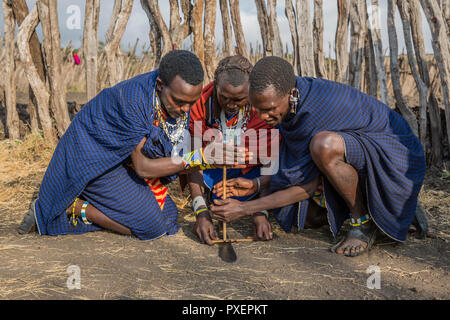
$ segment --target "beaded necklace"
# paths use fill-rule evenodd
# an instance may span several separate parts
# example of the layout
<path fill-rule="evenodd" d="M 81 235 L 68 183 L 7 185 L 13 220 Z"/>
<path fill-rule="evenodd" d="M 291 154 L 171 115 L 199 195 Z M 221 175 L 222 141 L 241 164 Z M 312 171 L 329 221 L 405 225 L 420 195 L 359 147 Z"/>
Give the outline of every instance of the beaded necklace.
<path fill-rule="evenodd" d="M 220 112 L 220 129 L 223 134 L 224 142 L 229 142 L 234 140 L 235 144 L 240 145 L 240 137 L 247 129 L 247 125 L 249 121 L 250 117 L 249 107 L 245 106 L 240 109 L 237 115 L 232 116 L 231 119 L 227 120 L 224 109 Z"/>
<path fill-rule="evenodd" d="M 164 115 L 160 105 L 160 101 L 155 88 L 153 97 L 154 97 L 153 105 L 155 106 L 155 112 L 156 124 L 157 126 L 161 125 L 164 131 L 171 142 L 172 146 L 176 146 L 182 143 L 184 139 L 184 132 L 187 128 L 188 121 L 187 120 L 187 114 L 185 113 L 181 116 L 176 119 L 176 123 L 172 124 L 167 121 L 167 117 Z"/>

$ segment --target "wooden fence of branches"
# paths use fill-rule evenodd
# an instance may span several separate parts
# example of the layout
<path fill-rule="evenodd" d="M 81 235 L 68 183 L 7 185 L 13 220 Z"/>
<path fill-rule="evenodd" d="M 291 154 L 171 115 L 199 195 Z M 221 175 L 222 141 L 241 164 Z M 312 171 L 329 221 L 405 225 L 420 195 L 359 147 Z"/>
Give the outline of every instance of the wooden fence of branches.
<path fill-rule="evenodd" d="M 186 38 L 190 48 L 199 58 L 204 68 L 207 81 L 211 81 L 218 61 L 227 55 L 240 54 L 249 58 L 253 63 L 265 56 L 274 55 L 283 57 L 291 62 L 298 75 L 324 78 L 348 84 L 378 98 L 392 108 L 396 108 L 408 122 L 425 147 L 429 164 L 441 167 L 450 156 L 450 0 L 387 0 L 387 15 L 381 17 L 379 0 L 329 0 L 336 2 L 338 19 L 333 47 L 335 59 L 324 55 L 324 25 L 323 0 L 279 0 L 284 6 L 291 36 L 291 50 L 282 42 L 277 17 L 277 0 L 252 0 L 256 9 L 262 43 L 250 43 L 245 39 L 243 28 L 256 28 L 241 20 L 238 0 L 170 0 L 170 17 L 167 22 L 161 13 L 158 0 L 141 0 L 139 10 L 143 10 L 148 18 L 150 46 L 138 50 L 139 39 L 125 49 L 120 45 L 134 5 L 134 0 L 115 0 L 104 43 L 99 41 L 98 29 L 101 0 L 86 0 L 82 46 L 73 48 L 70 42 L 62 49 L 58 24 L 57 1 L 37 0 L 33 8 L 28 8 L 26 0 L 1 0 L 4 25 L 4 36 L 0 50 L 1 86 L 0 129 L 11 139 L 21 139 L 19 114 L 17 110 L 17 92 L 29 92 L 26 106 L 30 131 L 40 131 L 46 139 L 56 142 L 70 124 L 66 93 L 71 90 L 85 92 L 88 101 L 102 89 L 139 74 L 156 68 L 162 56 L 171 50 L 186 47 Z M 428 24 L 431 31 L 433 54 L 425 54 L 423 24 Z M 221 16 L 223 40 L 219 45 L 215 39 L 216 15 L 219 10 Z M 381 40 L 380 23 L 382 18 L 388 23 L 388 47 L 384 48 Z M 404 33 L 406 53 L 399 53 L 398 32 Z M 72 53 L 76 49 L 83 62 L 74 68 Z M 42 27 L 42 43 L 35 32 L 38 25 Z M 401 18 L 401 25 L 395 25 L 397 11 Z"/>

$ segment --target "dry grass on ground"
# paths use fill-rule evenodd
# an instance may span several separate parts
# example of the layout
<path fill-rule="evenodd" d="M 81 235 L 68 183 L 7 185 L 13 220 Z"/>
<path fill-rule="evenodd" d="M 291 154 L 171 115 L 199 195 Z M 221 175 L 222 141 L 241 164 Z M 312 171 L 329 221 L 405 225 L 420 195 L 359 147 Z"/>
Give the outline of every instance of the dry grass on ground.
<path fill-rule="evenodd" d="M 233 264 L 226 264 L 217 257 L 217 248 L 199 244 L 192 230 L 194 223 L 187 194 L 181 195 L 174 183 L 171 188 L 171 194 L 181 209 L 179 217 L 181 228 L 176 235 L 152 241 L 142 241 L 108 232 L 102 232 L 54 237 L 33 235 L 19 235 L 16 229 L 38 189 L 53 151 L 53 146 L 48 144 L 36 133 L 19 142 L 0 140 L 0 299 L 349 299 L 449 299 L 450 241 L 450 182 L 447 171 L 429 170 L 420 198 L 429 215 L 431 235 L 426 240 L 417 240 L 411 235 L 405 244 L 396 244 L 384 239 L 367 254 L 356 258 L 347 258 L 331 254 L 328 250 L 333 240 L 327 227 L 286 234 L 271 219 L 276 237 L 272 242 L 255 242 L 234 245 L 239 259 Z M 71 264 L 81 267 L 81 290 L 69 290 L 65 284 L 69 276 L 67 269 Z M 371 264 L 381 268 L 381 289 L 369 289 L 366 285 L 368 275 L 366 271 Z M 251 221 L 245 219 L 229 226 L 231 232 L 247 235 L 251 229 Z"/>

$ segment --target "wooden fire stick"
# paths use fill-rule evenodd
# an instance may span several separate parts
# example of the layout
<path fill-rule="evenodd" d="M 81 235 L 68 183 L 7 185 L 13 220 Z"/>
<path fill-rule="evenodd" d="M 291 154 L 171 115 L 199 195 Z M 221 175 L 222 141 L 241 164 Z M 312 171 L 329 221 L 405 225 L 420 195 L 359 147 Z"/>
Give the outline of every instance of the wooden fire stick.
<path fill-rule="evenodd" d="M 253 237 L 244 238 L 236 239 L 227 239 L 226 228 L 226 222 L 223 222 L 223 239 L 213 240 L 211 241 L 214 243 L 220 243 L 227 242 L 231 243 L 238 242 L 251 242 L 257 240 Z M 223 197 L 224 201 L 227 197 L 227 185 L 226 187 L 227 179 L 227 174 L 226 167 L 224 167 L 223 170 Z"/>
<path fill-rule="evenodd" d="M 224 166 L 223 169 L 223 200 L 226 200 L 227 198 L 227 173 L 226 166 Z M 224 220 L 223 225 L 223 241 L 226 241 L 226 223 Z"/>

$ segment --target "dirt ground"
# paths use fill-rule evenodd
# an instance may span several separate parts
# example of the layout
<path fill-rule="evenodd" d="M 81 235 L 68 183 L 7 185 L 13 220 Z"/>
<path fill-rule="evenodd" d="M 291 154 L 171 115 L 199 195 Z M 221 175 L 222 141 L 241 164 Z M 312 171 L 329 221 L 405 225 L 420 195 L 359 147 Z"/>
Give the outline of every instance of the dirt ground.
<path fill-rule="evenodd" d="M 105 231 L 80 235 L 57 236 L 18 235 L 17 228 L 33 196 L 37 191 L 53 150 L 39 136 L 31 135 L 21 142 L 0 141 L 0 299 L 450 299 L 450 271 L 450 179 L 446 171 L 429 170 L 420 198 L 429 216 L 430 236 L 423 241 L 410 236 L 404 244 L 396 244 L 388 239 L 382 239 L 369 253 L 359 257 L 349 258 L 329 253 L 333 240 L 328 227 L 287 234 L 279 228 L 273 219 L 275 239 L 269 242 L 256 242 L 233 244 L 239 259 L 233 264 L 223 262 L 218 256 L 218 246 L 201 245 L 192 231 L 194 220 L 190 210 L 190 202 L 173 187 L 174 198 L 181 208 L 179 219 L 182 228 L 176 235 L 151 241 L 143 241 Z M 373 273 L 365 273 L 369 266 L 380 267 L 380 289 L 369 289 L 366 282 Z M 70 266 L 78 266 L 80 271 L 80 289 L 68 289 L 67 282 L 72 273 L 66 272 Z M 251 232 L 250 220 L 243 220 L 229 225 L 232 232 L 246 236 Z"/>

